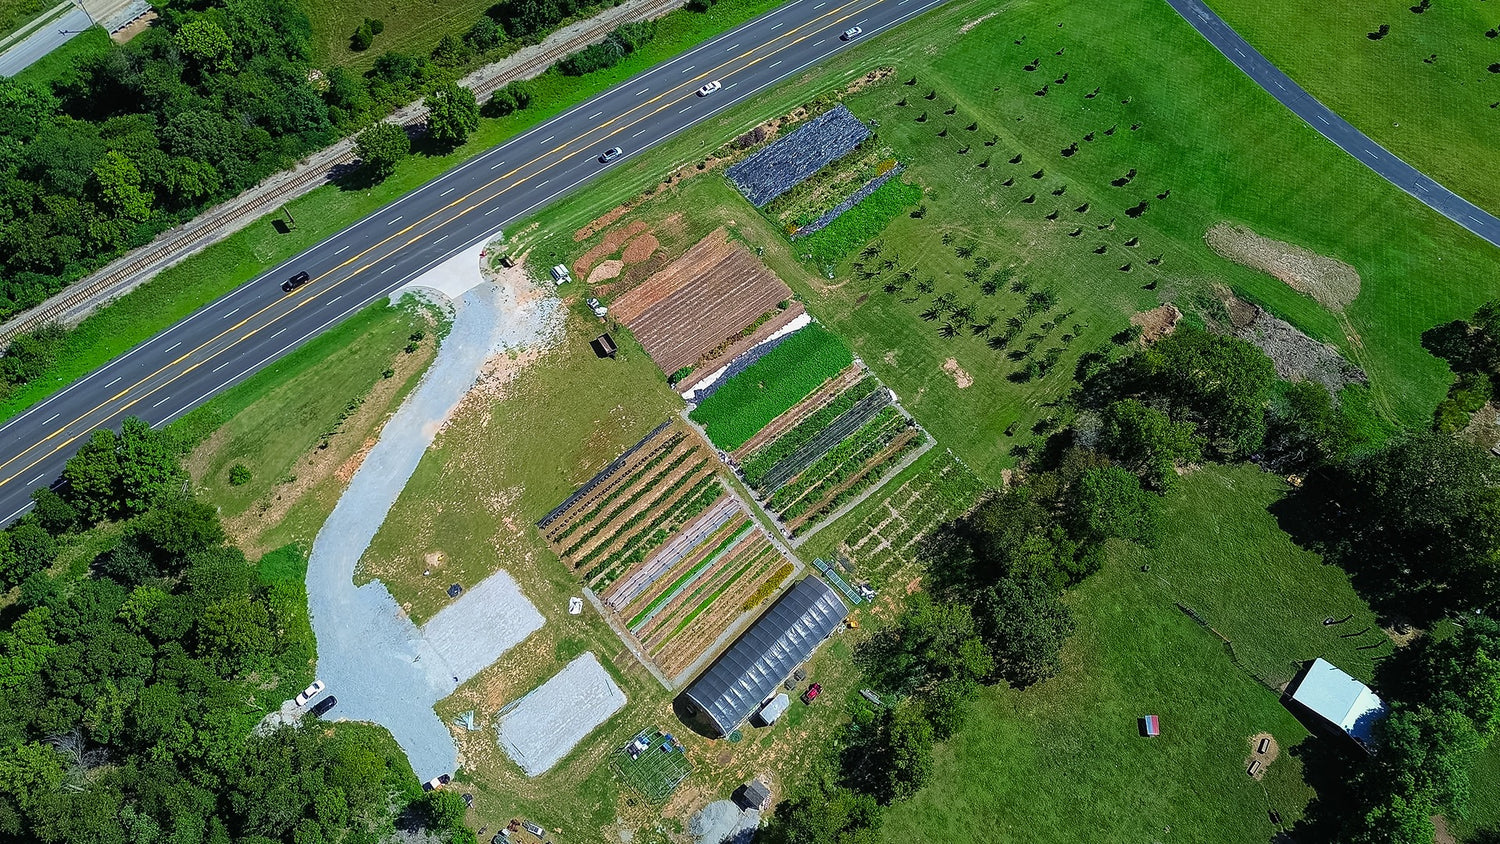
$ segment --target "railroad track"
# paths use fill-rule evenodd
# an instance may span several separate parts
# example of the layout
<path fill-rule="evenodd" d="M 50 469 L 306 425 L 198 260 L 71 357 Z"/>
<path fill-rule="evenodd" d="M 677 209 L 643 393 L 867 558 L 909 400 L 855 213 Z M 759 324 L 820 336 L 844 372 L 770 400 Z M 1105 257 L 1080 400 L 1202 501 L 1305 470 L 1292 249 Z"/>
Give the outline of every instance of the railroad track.
<path fill-rule="evenodd" d="M 128 253 L 0 326 L 0 351 L 18 335 L 53 322 L 76 323 L 98 307 L 150 280 L 159 272 L 246 227 L 272 209 L 305 194 L 327 181 L 338 168 L 357 162 L 351 137 L 313 154 L 294 176 L 278 175 L 276 184 L 256 188 L 229 200 L 177 229 L 164 233 L 151 243 Z M 608 10 L 596 19 L 604 26 L 587 30 L 558 44 L 539 50 L 497 72 L 485 67 L 460 80 L 483 103 L 510 82 L 537 77 L 557 61 L 599 39 L 621 23 L 653 19 L 682 6 L 685 0 L 651 0 L 618 16 L 610 16 Z M 428 113 L 419 101 L 399 109 L 386 120 L 410 128 L 422 126 Z"/>

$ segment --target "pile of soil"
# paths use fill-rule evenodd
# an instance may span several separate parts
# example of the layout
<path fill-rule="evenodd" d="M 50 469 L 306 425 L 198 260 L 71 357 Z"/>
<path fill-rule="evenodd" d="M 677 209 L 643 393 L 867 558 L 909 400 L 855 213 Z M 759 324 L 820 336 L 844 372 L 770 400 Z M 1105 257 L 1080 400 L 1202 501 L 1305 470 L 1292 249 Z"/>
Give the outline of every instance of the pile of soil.
<path fill-rule="evenodd" d="M 1351 266 L 1335 259 L 1320 255 L 1302 247 L 1264 237 L 1244 226 L 1220 222 L 1205 233 L 1206 244 L 1220 256 L 1239 264 L 1271 275 L 1298 292 L 1308 296 L 1334 311 L 1341 311 L 1359 295 L 1361 282 L 1358 272 Z"/>

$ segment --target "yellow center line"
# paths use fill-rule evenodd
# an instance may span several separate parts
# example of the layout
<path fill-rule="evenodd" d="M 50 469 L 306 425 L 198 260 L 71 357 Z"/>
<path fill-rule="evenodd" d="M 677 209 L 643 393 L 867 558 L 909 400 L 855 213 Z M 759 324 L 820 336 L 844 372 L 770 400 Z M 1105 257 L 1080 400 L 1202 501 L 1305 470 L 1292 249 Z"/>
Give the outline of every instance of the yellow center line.
<path fill-rule="evenodd" d="M 853 0 L 750 49 L 696 76 L 672 85 L 660 94 L 586 131 L 477 188 L 357 253 L 309 282 L 309 287 L 439 215 L 454 208 L 547 157 L 571 147 L 590 135 L 605 129 L 685 88 L 696 88 L 695 83 L 774 44 L 790 35 L 809 28 L 854 6 L 862 7 L 830 23 L 835 25 L 884 1 L 880 0 L 863 5 L 864 0 Z M 545 168 L 520 179 L 476 203 L 471 204 L 426 232 L 410 238 L 383 255 L 361 265 L 344 277 L 313 293 L 298 297 L 284 313 L 273 317 L 263 325 L 251 329 L 229 344 L 112 411 L 110 416 L 121 413 L 300 309 L 373 267 L 378 262 L 393 255 L 545 172 Z M 230 334 L 244 327 L 254 319 L 291 300 L 279 298 L 166 364 L 45 436 L 0 465 L 1 470 L 58 436 L 74 425 Z M 59 442 L 40 457 L 1 480 L 0 488 L 50 456 L 87 434 L 90 430 L 80 432 Z M 742 72 L 810 38 L 829 26 L 824 26 L 781 45 L 732 72 Z M 612 137 L 689 98 L 679 97 L 604 135 L 600 140 Z"/>

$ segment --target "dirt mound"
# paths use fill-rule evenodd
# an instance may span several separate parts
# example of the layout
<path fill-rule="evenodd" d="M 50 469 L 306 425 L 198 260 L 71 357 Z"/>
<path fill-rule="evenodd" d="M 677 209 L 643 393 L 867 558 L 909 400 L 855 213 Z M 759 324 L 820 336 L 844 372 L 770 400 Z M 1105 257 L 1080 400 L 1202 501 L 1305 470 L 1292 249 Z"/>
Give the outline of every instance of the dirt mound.
<path fill-rule="evenodd" d="M 973 385 L 974 381 L 973 377 L 959 365 L 955 358 L 948 358 L 942 365 L 943 370 L 953 377 L 958 388 L 965 389 Z"/>
<path fill-rule="evenodd" d="M 1204 237 L 1209 247 L 1220 256 L 1239 264 L 1271 275 L 1298 292 L 1310 297 L 1332 310 L 1341 311 L 1359 295 L 1361 282 L 1358 272 L 1352 267 L 1338 260 L 1319 255 L 1302 247 L 1264 237 L 1245 226 L 1221 223 L 1209 228 Z"/>
<path fill-rule="evenodd" d="M 607 232 L 600 243 L 591 248 L 576 260 L 573 266 L 573 274 L 575 278 L 587 277 L 595 263 L 616 253 L 631 238 L 646 231 L 648 227 L 643 221 L 636 220 L 621 228 Z"/>
<path fill-rule="evenodd" d="M 574 237 L 575 242 L 582 242 L 620 219 L 631 207 L 631 203 L 626 203 L 612 209 L 589 223 L 575 232 Z"/>
<path fill-rule="evenodd" d="M 1151 310 L 1134 314 L 1130 318 L 1130 323 L 1142 329 L 1140 340 L 1145 345 L 1150 345 L 1171 334 L 1183 316 L 1180 310 L 1171 303 L 1167 303 Z"/>
<path fill-rule="evenodd" d="M 627 243 L 621 255 L 621 260 L 627 264 L 631 264 L 646 260 L 654 254 L 660 244 L 655 236 L 649 232 L 645 232 L 634 238 Z"/>
<path fill-rule="evenodd" d="M 1236 320 L 1235 335 L 1257 346 L 1271 358 L 1278 376 L 1287 380 L 1308 380 L 1323 384 L 1332 393 L 1337 394 L 1346 384 L 1369 382 L 1365 371 L 1346 360 L 1335 346 L 1313 339 L 1285 321 L 1275 317 L 1257 307 L 1240 303 L 1230 312 L 1243 311 L 1245 307 L 1253 308 L 1253 315 L 1242 325 Z"/>
<path fill-rule="evenodd" d="M 616 278 L 624 267 L 624 261 L 613 259 L 607 259 L 592 269 L 587 278 L 586 283 L 592 285 Z"/>

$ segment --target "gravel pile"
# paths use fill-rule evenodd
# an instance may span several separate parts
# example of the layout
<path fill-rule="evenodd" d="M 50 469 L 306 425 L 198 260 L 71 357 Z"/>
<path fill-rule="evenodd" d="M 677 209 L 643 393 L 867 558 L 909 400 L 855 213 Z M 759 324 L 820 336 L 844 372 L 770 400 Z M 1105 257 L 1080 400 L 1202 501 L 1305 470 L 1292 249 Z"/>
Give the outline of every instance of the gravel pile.
<path fill-rule="evenodd" d="M 888 181 L 901 173 L 904 169 L 904 165 L 898 165 L 890 171 L 873 179 L 845 200 L 810 224 L 798 228 L 793 234 L 793 240 L 816 232 L 825 228 L 841 215 L 861 202 Z"/>
<path fill-rule="evenodd" d="M 870 136 L 871 130 L 841 104 L 806 122 L 802 127 L 770 144 L 766 148 L 727 168 L 726 175 L 754 206 L 761 207 L 812 175 L 829 163 L 848 153 Z"/>
<path fill-rule="evenodd" d="M 356 565 L 441 426 L 475 381 L 486 358 L 500 350 L 537 345 L 547 336 L 559 313 L 557 299 L 532 297 L 523 305 L 513 289 L 487 283 L 469 290 L 455 303 L 453 325 L 421 383 L 389 421 L 314 541 L 306 579 L 312 625 L 317 641 L 317 672 L 339 704 L 326 717 L 374 722 L 388 728 L 422 780 L 457 769 L 457 752 L 450 731 L 432 709 L 435 703 L 541 623 L 541 618 L 504 572 L 484 580 L 432 620 L 426 629 L 416 628 L 379 580 L 356 587 L 353 582 Z"/>
<path fill-rule="evenodd" d="M 537 776 L 550 769 L 590 732 L 625 705 L 626 697 L 592 652 L 585 652 L 540 686 L 509 706 L 498 716 L 497 731 L 500 744 L 528 776 Z"/>
<path fill-rule="evenodd" d="M 750 844 L 760 823 L 760 812 L 753 810 L 741 810 L 737 804 L 728 800 L 720 800 L 707 805 L 690 819 L 688 829 L 697 844 Z"/>
<path fill-rule="evenodd" d="M 1368 384 L 1368 376 L 1363 370 L 1344 359 L 1335 346 L 1312 339 L 1288 323 L 1261 310 L 1250 324 L 1236 332 L 1238 336 L 1262 349 L 1272 360 L 1278 376 L 1287 380 L 1311 380 L 1322 384 L 1336 395 L 1346 384 Z"/>

